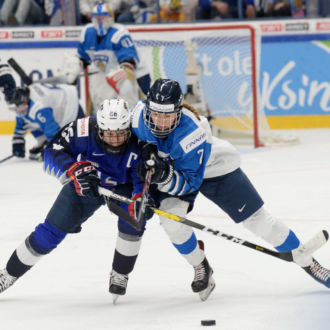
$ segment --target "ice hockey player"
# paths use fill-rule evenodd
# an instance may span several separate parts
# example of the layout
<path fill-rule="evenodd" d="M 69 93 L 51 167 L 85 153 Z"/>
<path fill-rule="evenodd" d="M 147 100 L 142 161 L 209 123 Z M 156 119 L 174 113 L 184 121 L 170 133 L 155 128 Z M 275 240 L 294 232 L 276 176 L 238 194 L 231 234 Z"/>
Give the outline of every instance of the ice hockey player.
<path fill-rule="evenodd" d="M 70 123 L 47 146 L 44 153 L 44 166 L 46 171 L 56 176 L 64 185 L 48 214 L 44 222 L 39 224 L 31 234 L 16 249 L 8 260 L 6 268 L 0 271 L 0 292 L 4 291 L 23 275 L 45 255 L 49 253 L 60 244 L 67 234 L 80 232 L 83 223 L 101 206 L 105 204 L 104 198 L 98 194 L 98 185 L 107 189 L 114 190 L 122 195 L 135 199 L 140 196 L 143 186 L 136 173 L 136 167 L 140 157 L 136 138 L 131 134 L 130 123 L 130 116 L 127 102 L 121 99 L 107 99 L 100 105 L 96 117 L 86 117 Z M 112 285 L 111 292 L 115 294 L 125 294 L 126 285 L 123 290 L 123 282 L 127 282 L 128 274 L 133 267 L 137 256 L 141 238 L 144 230 L 144 223 L 141 230 L 136 230 L 120 218 L 118 223 L 119 233 L 111 277 Z M 132 217 L 138 211 L 133 203 L 129 207 Z M 133 249 L 131 242 L 135 242 Z M 80 160 L 76 161 L 79 154 Z"/>
<path fill-rule="evenodd" d="M 262 238 L 280 252 L 291 251 L 295 262 L 318 282 L 330 288 L 330 271 L 319 264 L 313 257 L 314 247 L 307 246 L 300 242 L 294 232 L 283 223 L 274 217 L 265 209 L 263 201 L 253 185 L 240 167 L 240 157 L 235 148 L 228 142 L 210 136 L 210 128 L 205 117 L 201 117 L 187 104 L 182 104 L 182 93 L 178 82 L 168 79 L 158 79 L 151 88 L 146 101 L 140 101 L 133 110 L 132 123 L 133 133 L 142 141 L 146 143 L 142 152 L 142 157 L 145 161 L 143 166 L 138 166 L 139 176 L 143 179 L 148 169 L 153 169 L 152 181 L 165 198 L 160 203 L 160 208 L 183 217 L 189 210 L 198 191 L 221 208 L 237 223 L 241 223 L 249 230 L 257 236 Z M 177 249 L 195 269 L 195 278 L 192 285 L 194 291 L 200 291 L 202 300 L 207 298 L 215 284 L 212 278 L 212 270 L 198 244 L 195 235 L 190 227 L 161 217 L 161 222 L 171 241 Z M 205 296 L 201 290 L 207 290 Z"/>
<path fill-rule="evenodd" d="M 16 157 L 25 158 L 25 136 L 29 130 L 37 142 L 35 146 L 29 150 L 29 159 L 34 160 L 38 160 L 42 158 L 43 149 L 47 142 L 51 140 L 56 135 L 59 130 L 73 120 L 84 117 L 84 113 L 80 105 L 76 88 L 70 85 L 59 85 L 55 86 L 39 84 L 35 83 L 27 87 L 16 87 L 10 101 L 11 105 L 8 107 L 16 112 L 16 122 L 15 129 L 12 141 L 12 152 Z"/>
<path fill-rule="evenodd" d="M 94 112 L 97 107 L 105 98 L 120 97 L 124 99 L 128 102 L 130 107 L 134 106 L 139 99 L 139 86 L 146 95 L 150 87 L 150 77 L 142 62 L 139 58 L 137 50 L 129 33 L 122 25 L 114 23 L 114 14 L 108 4 L 100 3 L 95 6 L 91 14 L 92 23 L 87 24 L 83 33 L 77 50 L 77 54 L 73 55 L 68 54 L 64 57 L 63 64 L 60 70 L 62 76 L 66 76 L 66 81 L 70 84 L 74 83 L 81 72 L 88 66 L 90 73 L 98 72 L 89 76 L 89 90 Z"/>

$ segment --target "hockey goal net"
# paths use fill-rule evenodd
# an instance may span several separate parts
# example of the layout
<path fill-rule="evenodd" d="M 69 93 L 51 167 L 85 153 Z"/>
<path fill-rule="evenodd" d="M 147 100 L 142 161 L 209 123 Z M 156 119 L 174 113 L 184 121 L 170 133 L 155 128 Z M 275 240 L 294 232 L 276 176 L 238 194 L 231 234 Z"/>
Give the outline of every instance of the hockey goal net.
<path fill-rule="evenodd" d="M 261 36 L 258 30 L 251 25 L 217 24 L 216 25 L 182 26 L 150 26 L 143 28 L 132 28 L 130 31 L 138 49 L 141 58 L 147 65 L 153 81 L 158 78 L 170 78 L 179 81 L 185 95 L 185 101 L 193 105 L 203 114 L 209 116 L 212 123 L 214 133 L 235 143 L 252 143 L 257 147 L 277 143 L 292 142 L 292 137 L 287 142 L 283 137 L 271 133 L 266 117 L 259 101 L 258 82 L 260 62 Z"/>

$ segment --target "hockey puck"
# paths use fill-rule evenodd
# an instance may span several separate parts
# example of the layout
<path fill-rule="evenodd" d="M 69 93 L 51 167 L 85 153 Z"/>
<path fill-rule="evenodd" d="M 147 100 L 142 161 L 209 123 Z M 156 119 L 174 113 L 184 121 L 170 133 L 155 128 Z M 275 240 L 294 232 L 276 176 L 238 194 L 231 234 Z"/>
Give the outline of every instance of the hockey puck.
<path fill-rule="evenodd" d="M 216 321 L 214 320 L 201 320 L 201 325 L 204 326 L 211 326 L 216 325 Z"/>

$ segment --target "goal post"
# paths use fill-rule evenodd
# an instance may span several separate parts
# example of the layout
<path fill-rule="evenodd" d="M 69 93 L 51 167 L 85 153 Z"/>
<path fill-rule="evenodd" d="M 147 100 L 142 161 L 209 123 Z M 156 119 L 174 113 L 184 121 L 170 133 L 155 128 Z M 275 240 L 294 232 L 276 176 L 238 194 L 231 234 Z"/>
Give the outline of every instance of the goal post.
<path fill-rule="evenodd" d="M 159 78 L 170 78 L 178 81 L 182 88 L 187 102 L 193 105 L 203 114 L 210 118 L 216 133 L 220 132 L 219 136 L 230 139 L 237 138 L 250 141 L 257 147 L 280 141 L 278 137 L 267 138 L 271 135 L 265 114 L 259 101 L 259 93 L 258 84 L 260 69 L 261 35 L 258 28 L 252 24 L 216 24 L 175 25 L 152 25 L 144 27 L 133 27 L 129 29 L 143 63 L 147 65 L 153 81 Z"/>

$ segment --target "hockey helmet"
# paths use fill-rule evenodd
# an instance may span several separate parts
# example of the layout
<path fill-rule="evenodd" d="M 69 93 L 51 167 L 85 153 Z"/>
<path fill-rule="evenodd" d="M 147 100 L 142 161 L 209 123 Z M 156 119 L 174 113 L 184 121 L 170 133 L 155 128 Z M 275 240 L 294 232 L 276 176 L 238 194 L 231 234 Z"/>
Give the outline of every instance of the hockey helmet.
<path fill-rule="evenodd" d="M 118 154 L 124 152 L 127 146 L 131 134 L 130 125 L 130 113 L 129 109 L 128 104 L 125 100 L 119 98 L 117 99 L 108 99 L 104 100 L 102 104 L 98 108 L 96 116 L 97 122 L 97 139 L 98 143 L 102 149 L 111 154 Z"/>
<path fill-rule="evenodd" d="M 29 97 L 30 93 L 28 88 L 17 87 L 14 91 L 10 102 L 11 103 L 15 105 L 15 110 L 17 115 L 20 116 L 24 116 L 27 114 L 29 105 Z"/>
<path fill-rule="evenodd" d="M 108 4 L 100 3 L 93 8 L 91 15 L 91 20 L 99 36 L 102 37 L 106 35 L 110 27 L 114 22 L 114 14 L 112 10 Z"/>
<path fill-rule="evenodd" d="M 154 136 L 161 138 L 166 138 L 179 124 L 181 118 L 182 112 L 183 94 L 180 86 L 178 82 L 170 79 L 159 79 L 154 82 L 147 95 L 146 104 L 143 115 L 144 123 Z"/>
<path fill-rule="evenodd" d="M 4 93 L 6 102 L 10 102 L 16 87 L 16 83 L 12 75 L 12 71 L 10 67 L 6 64 L 2 64 L 4 65 L 0 65 L 0 90 Z"/>

